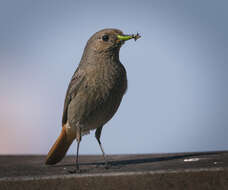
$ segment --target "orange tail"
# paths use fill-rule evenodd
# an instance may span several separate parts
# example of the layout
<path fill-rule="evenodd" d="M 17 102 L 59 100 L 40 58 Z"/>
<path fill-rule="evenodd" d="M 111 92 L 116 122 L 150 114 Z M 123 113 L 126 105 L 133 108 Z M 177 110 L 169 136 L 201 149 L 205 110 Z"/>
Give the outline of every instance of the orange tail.
<path fill-rule="evenodd" d="M 56 164 L 57 163 L 62 160 L 66 153 L 69 147 L 72 143 L 74 139 L 68 136 L 67 135 L 65 126 L 63 126 L 60 136 L 58 138 L 55 143 L 50 150 L 47 156 L 45 164 L 50 165 Z"/>

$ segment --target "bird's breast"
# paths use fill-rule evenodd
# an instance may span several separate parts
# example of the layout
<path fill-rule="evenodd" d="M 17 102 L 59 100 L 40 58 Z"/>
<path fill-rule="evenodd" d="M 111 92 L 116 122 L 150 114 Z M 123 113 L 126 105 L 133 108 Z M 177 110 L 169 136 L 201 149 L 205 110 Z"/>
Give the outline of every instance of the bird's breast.
<path fill-rule="evenodd" d="M 120 63 L 119 63 L 115 65 L 100 65 L 96 68 L 89 74 L 88 85 L 89 86 L 97 92 L 100 96 L 104 97 L 112 95 L 113 92 L 115 96 L 116 95 L 118 94 L 122 95 L 124 94 L 127 88 L 127 79 L 126 72 L 122 64 Z"/>

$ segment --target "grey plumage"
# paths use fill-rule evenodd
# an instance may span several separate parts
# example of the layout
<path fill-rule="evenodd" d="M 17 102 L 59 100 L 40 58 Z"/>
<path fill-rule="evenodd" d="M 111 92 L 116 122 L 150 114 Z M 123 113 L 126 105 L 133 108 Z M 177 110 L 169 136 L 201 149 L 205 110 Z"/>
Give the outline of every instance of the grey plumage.
<path fill-rule="evenodd" d="M 60 152 L 56 155 L 64 156 L 58 148 L 63 140 L 61 139 L 65 137 L 65 141 L 71 144 L 74 139 L 76 138 L 78 142 L 77 151 L 77 169 L 78 167 L 78 157 L 79 145 L 82 135 L 89 133 L 90 130 L 97 129 L 95 134 L 105 158 L 105 155 L 100 140 L 101 131 L 104 124 L 110 120 L 117 110 L 121 102 L 123 96 L 127 88 L 127 76 L 126 71 L 119 59 L 119 52 L 121 45 L 126 41 L 118 38 L 125 38 L 121 30 L 113 29 L 104 29 L 94 34 L 88 41 L 83 54 L 79 65 L 72 78 L 68 87 L 65 99 L 62 120 L 62 124 L 63 128 L 62 133 L 63 137 L 59 138 L 49 153 L 46 163 L 48 164 L 52 164 L 60 160 L 55 157 L 55 152 Z M 130 39 L 136 37 L 133 35 L 127 37 Z M 69 146 L 61 145 L 66 153 L 64 148 Z"/>

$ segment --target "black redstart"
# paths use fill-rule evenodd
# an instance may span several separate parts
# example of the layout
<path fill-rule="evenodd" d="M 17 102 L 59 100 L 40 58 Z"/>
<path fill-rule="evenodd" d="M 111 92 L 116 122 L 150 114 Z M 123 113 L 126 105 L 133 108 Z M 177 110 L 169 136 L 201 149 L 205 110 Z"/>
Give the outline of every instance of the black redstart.
<path fill-rule="evenodd" d="M 124 35 L 122 31 L 115 29 L 103 29 L 92 36 L 88 41 L 83 53 L 80 63 L 73 76 L 68 87 L 65 99 L 62 121 L 62 130 L 60 135 L 47 155 L 46 164 L 50 165 L 55 164 L 61 160 L 65 155 L 69 147 L 75 138 L 77 141 L 77 147 L 76 168 L 79 169 L 78 160 L 79 147 L 82 136 L 89 133 L 91 130 L 96 129 L 95 136 L 98 142 L 104 157 L 106 166 L 107 162 L 104 151 L 101 144 L 100 137 L 102 129 L 105 123 L 111 119 L 117 110 L 121 102 L 123 96 L 127 88 L 127 78 L 126 71 L 119 59 L 119 54 L 120 48 L 126 40 L 140 38 L 139 34 L 133 35 Z"/>

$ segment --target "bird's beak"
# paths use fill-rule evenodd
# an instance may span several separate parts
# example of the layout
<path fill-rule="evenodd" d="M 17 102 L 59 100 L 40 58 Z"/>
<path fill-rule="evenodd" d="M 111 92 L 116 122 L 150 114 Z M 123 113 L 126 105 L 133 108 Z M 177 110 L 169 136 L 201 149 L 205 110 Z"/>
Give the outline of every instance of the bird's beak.
<path fill-rule="evenodd" d="M 135 34 L 132 34 L 128 35 L 130 34 L 124 35 L 117 35 L 118 40 L 122 41 L 126 41 L 132 39 L 136 40 L 135 41 L 141 37 L 139 34 L 139 33 Z"/>

